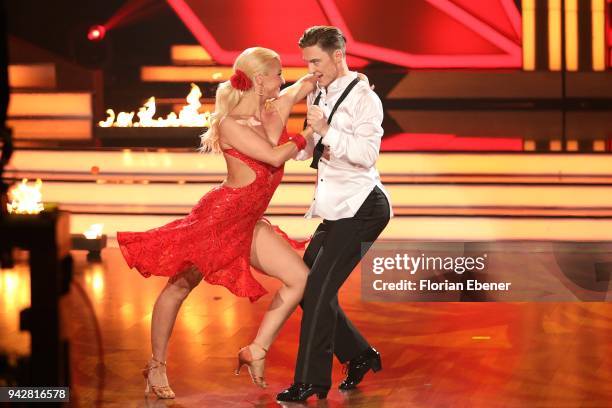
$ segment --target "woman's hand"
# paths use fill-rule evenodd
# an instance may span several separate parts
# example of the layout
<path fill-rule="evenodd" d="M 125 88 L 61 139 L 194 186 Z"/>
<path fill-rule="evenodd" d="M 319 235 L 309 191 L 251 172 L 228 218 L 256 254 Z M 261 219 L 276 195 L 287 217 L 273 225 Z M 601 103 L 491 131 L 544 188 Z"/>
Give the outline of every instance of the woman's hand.
<path fill-rule="evenodd" d="M 359 79 L 364 81 L 369 85 L 372 90 L 374 90 L 375 86 L 376 85 L 370 85 L 368 77 L 364 74 L 359 72 L 357 74 L 359 78 Z"/>

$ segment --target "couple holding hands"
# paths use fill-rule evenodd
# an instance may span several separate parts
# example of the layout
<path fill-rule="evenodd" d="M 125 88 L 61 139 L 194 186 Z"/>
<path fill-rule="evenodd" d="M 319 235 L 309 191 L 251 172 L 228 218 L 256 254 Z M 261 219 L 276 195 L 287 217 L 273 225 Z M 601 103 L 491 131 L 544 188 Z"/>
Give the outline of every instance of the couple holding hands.
<path fill-rule="evenodd" d="M 118 232 L 117 239 L 126 262 L 146 277 L 153 275 L 170 277 L 154 305 L 151 327 L 152 357 L 143 371 L 148 389 L 160 398 L 175 398 L 165 372 L 167 346 L 181 303 L 202 279 L 212 284 L 223 285 L 236 295 L 255 301 L 267 292 L 252 275 L 251 268 L 279 279 L 283 284 L 273 298 L 253 341 L 239 351 L 237 373 L 246 365 L 254 384 L 265 388 L 264 369 L 265 356 L 283 324 L 299 304 L 303 310 L 298 354 L 293 385 L 276 395 L 278 401 L 304 401 L 313 395 L 325 399 L 330 388 L 333 354 L 347 367 L 347 376 L 338 388 L 345 390 L 355 388 L 367 372 L 382 369 L 380 355 L 353 325 L 338 304 L 337 292 L 360 261 L 364 252 L 384 229 L 392 215 L 389 199 L 375 166 L 381 144 L 383 111 L 381 102 L 363 75 L 349 71 L 346 61 L 345 38 L 337 27 L 315 26 L 306 30 L 298 42 L 310 73 L 281 91 L 284 82 L 280 58 L 275 51 L 259 47 L 249 48 L 236 57 L 232 79 L 219 85 L 210 127 L 202 137 L 202 150 L 222 153 L 227 163 L 227 179 L 204 196 L 187 216 L 146 232 Z M 284 164 L 288 159 L 311 160 L 311 167 L 317 169 L 317 181 L 313 201 L 305 217 L 319 217 L 323 219 L 312 236 L 302 259 L 296 251 L 302 243 L 294 241 L 262 217 L 283 175 Z M 308 106 L 307 125 L 299 135 L 289 135 L 285 127 L 293 105 L 306 97 Z"/>

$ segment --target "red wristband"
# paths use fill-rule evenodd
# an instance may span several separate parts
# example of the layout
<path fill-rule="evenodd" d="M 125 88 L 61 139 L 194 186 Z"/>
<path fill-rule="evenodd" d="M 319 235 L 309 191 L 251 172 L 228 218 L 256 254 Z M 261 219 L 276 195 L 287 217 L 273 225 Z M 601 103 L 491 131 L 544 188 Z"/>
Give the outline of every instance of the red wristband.
<path fill-rule="evenodd" d="M 306 139 L 300 134 L 294 134 L 290 136 L 289 135 L 288 141 L 295 143 L 295 144 L 300 152 L 302 150 L 306 147 L 307 143 Z"/>

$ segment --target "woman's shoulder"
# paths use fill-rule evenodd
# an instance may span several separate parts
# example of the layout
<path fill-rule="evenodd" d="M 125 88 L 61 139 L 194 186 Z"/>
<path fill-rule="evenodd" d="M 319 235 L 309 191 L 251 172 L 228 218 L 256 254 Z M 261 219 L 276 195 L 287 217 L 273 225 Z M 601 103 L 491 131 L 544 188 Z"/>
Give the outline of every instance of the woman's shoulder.
<path fill-rule="evenodd" d="M 226 115 L 221 120 L 219 124 L 220 128 L 222 127 L 234 129 L 238 129 L 243 128 L 248 129 L 249 121 L 250 118 L 242 115 Z"/>
<path fill-rule="evenodd" d="M 229 115 L 225 115 L 219 120 L 218 127 L 221 136 L 223 135 L 224 131 L 231 127 L 235 126 L 235 120 L 231 117 Z"/>
<path fill-rule="evenodd" d="M 229 137 L 237 135 L 245 134 L 249 133 L 250 130 L 246 124 L 247 123 L 242 123 L 245 119 L 239 116 L 227 115 L 220 120 L 219 125 L 219 135 L 220 139 L 226 139 Z"/>

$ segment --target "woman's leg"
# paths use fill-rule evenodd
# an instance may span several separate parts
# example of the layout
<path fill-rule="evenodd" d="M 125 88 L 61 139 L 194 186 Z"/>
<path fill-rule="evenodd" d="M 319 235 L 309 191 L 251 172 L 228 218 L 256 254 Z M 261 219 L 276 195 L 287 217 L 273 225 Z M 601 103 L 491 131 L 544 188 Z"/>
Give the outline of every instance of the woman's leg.
<path fill-rule="evenodd" d="M 151 336 L 152 354 L 154 359 L 160 362 L 166 362 L 168 342 L 173 329 L 180 306 L 191 291 L 194 288 L 199 284 L 202 279 L 201 273 L 196 268 L 189 268 L 189 269 L 171 278 L 158 297 L 153 309 L 151 324 Z M 167 385 L 168 383 L 163 367 L 151 370 L 149 377 L 153 385 Z"/>
<path fill-rule="evenodd" d="M 283 283 L 282 287 L 278 290 L 261 322 L 258 332 L 253 342 L 267 350 L 273 342 L 283 324 L 295 309 L 302 298 L 308 274 L 308 269 L 299 254 L 265 222 L 259 221 L 255 228 L 251 251 L 251 262 L 255 267 L 269 275 L 278 279 Z M 254 358 L 264 357 L 265 352 L 259 347 L 251 348 Z"/>

